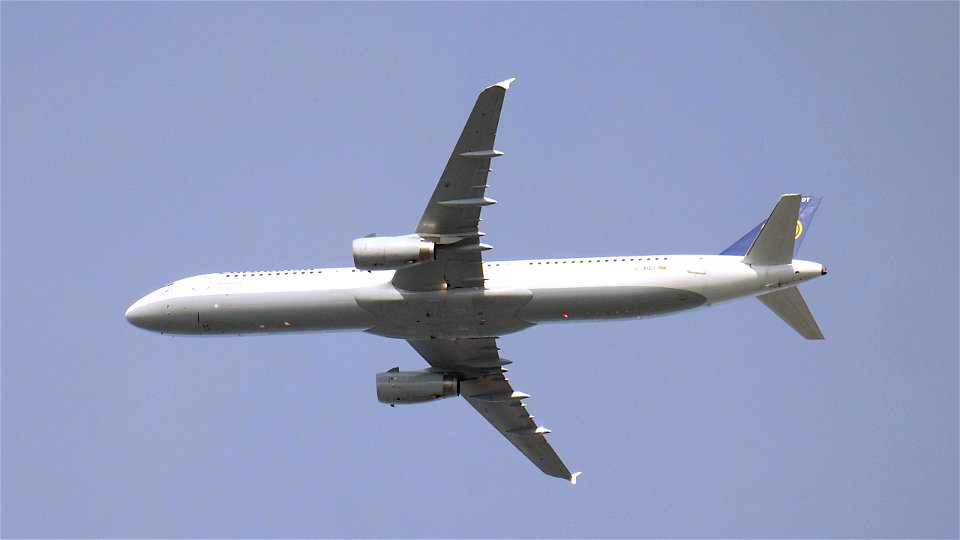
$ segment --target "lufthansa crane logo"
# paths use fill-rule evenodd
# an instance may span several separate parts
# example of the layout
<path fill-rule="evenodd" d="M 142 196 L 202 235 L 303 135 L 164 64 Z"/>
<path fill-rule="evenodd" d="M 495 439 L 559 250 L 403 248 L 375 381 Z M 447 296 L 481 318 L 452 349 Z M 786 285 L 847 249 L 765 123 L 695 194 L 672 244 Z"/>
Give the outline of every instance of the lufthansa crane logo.
<path fill-rule="evenodd" d="M 795 236 L 795 240 L 800 238 L 803 232 L 803 227 L 802 222 L 798 220 L 796 223 Z"/>

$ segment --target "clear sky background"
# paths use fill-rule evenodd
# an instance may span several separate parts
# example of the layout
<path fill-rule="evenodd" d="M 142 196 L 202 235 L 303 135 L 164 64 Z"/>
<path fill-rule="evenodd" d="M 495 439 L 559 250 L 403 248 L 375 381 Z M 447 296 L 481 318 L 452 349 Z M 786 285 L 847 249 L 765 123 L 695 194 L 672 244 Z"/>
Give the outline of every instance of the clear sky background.
<path fill-rule="evenodd" d="M 16 537 L 954 537 L 958 536 L 958 3 L 503 4 L 2 3 L 2 535 Z M 406 235 L 415 226 L 476 96 L 486 85 L 516 76 L 505 101 L 489 195 L 501 203 L 484 211 L 490 259 L 719 252 L 764 218 L 782 193 L 820 194 L 825 198 L 800 255 L 827 264 L 831 273 L 802 289 L 828 340 L 807 343 L 755 299 L 653 320 L 538 327 L 500 340 L 515 384 L 571 469 L 585 471 L 577 487 L 541 474 L 461 399 L 390 409 L 375 400 L 374 373 L 392 368 L 419 369 L 426 364 L 406 343 L 358 333 L 209 339 L 160 336 L 134 328 L 122 318 L 128 304 L 173 279 L 215 271 L 351 266 L 350 241 L 371 232 Z"/>

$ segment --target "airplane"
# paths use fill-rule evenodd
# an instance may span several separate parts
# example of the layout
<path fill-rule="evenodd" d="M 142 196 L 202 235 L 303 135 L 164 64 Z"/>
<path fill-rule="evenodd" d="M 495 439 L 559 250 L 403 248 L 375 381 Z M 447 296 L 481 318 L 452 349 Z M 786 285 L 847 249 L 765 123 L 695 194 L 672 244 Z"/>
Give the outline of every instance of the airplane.
<path fill-rule="evenodd" d="M 545 474 L 576 483 L 579 473 L 571 473 L 544 435 L 551 431 L 535 423 L 523 401 L 530 396 L 515 390 L 505 374 L 511 361 L 501 356 L 497 338 L 540 324 L 642 318 L 701 308 L 743 297 L 755 296 L 805 339 L 824 338 L 796 285 L 828 273 L 824 265 L 794 258 L 822 199 L 794 194 L 782 195 L 767 219 L 718 255 L 613 256 L 535 260 L 485 261 L 482 253 L 491 249 L 478 228 L 482 208 L 497 203 L 486 195 L 491 160 L 504 154 L 493 147 L 505 95 L 514 78 L 486 87 L 480 94 L 414 232 L 403 236 L 368 236 L 352 241 L 354 267 L 212 273 L 181 279 L 151 292 L 130 306 L 124 317 L 135 326 L 164 334 L 204 336 L 339 331 L 358 331 L 407 341 L 431 367 L 417 371 L 389 370 L 375 375 L 377 400 L 392 405 L 420 403 L 460 395 Z"/>

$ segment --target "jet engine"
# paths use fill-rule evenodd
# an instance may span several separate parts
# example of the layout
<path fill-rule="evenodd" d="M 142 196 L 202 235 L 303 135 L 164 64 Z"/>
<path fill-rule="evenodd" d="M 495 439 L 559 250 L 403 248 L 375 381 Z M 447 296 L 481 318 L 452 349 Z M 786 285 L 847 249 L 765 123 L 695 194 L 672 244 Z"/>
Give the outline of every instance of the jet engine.
<path fill-rule="evenodd" d="M 354 240 L 352 244 L 352 250 L 356 268 L 364 270 L 389 269 L 395 269 L 405 266 L 434 260 L 434 253 L 435 245 L 415 235 L 395 237 L 367 237 Z"/>
<path fill-rule="evenodd" d="M 459 395 L 459 379 L 453 375 L 424 371 L 402 372 L 396 367 L 387 372 L 376 374 L 376 386 L 378 401 L 392 405 L 412 403 L 417 403 Z"/>

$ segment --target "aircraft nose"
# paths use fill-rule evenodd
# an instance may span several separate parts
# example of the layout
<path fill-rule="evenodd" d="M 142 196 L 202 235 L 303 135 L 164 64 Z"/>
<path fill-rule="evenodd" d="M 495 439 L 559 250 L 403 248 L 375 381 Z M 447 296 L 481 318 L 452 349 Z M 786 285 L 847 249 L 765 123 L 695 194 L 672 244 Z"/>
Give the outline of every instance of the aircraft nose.
<path fill-rule="evenodd" d="M 163 313 L 160 306 L 155 302 L 147 302 L 145 298 L 135 303 L 128 308 L 125 313 L 125 317 L 129 323 L 137 327 L 148 330 L 159 331 Z"/>

